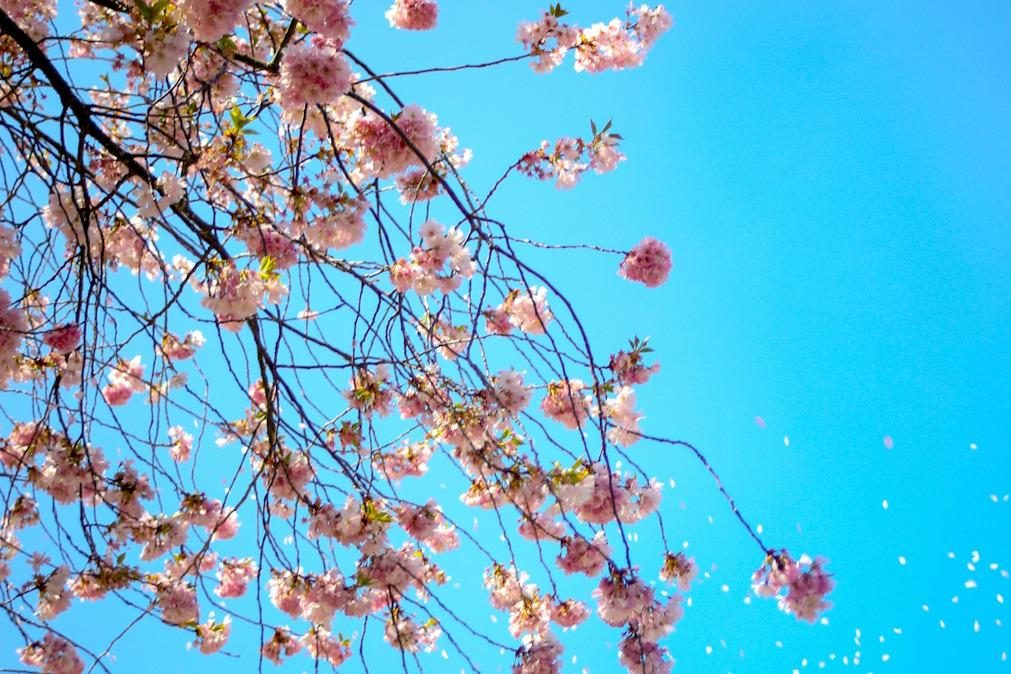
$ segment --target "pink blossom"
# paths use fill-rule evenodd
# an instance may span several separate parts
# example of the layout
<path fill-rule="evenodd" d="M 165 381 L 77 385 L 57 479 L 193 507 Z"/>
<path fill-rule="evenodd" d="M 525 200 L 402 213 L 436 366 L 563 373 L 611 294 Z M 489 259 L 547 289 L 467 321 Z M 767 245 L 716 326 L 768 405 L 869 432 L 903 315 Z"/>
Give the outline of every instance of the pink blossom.
<path fill-rule="evenodd" d="M 185 431 L 182 426 L 174 426 L 169 429 L 168 434 L 172 443 L 169 450 L 172 459 L 177 462 L 183 462 L 188 460 L 191 453 L 193 441 L 193 436 Z"/>
<path fill-rule="evenodd" d="M 392 120 L 399 132 L 385 119 L 371 112 L 357 118 L 352 133 L 360 148 L 359 168 L 366 174 L 380 178 L 390 177 L 411 167 L 422 165 L 422 160 L 433 161 L 440 150 L 436 116 L 415 105 L 407 105 L 397 114 L 392 115 Z M 405 142 L 404 137 L 413 145 L 414 150 Z"/>
<path fill-rule="evenodd" d="M 594 535 L 592 541 L 582 537 L 567 537 L 562 539 L 562 552 L 556 559 L 558 565 L 566 574 L 579 573 L 592 577 L 596 575 L 603 569 L 611 550 L 602 531 Z"/>
<path fill-rule="evenodd" d="M 815 622 L 821 613 L 830 608 L 831 604 L 823 599 L 834 588 L 834 582 L 824 568 L 826 561 L 822 558 L 812 559 L 803 554 L 799 560 L 794 561 L 785 550 L 778 553 L 769 553 L 763 565 L 753 574 L 753 589 L 757 595 L 767 597 L 778 597 L 781 609 L 809 622 Z M 786 594 L 781 594 L 785 588 Z"/>
<path fill-rule="evenodd" d="M 2 225 L 0 225 L 0 279 L 8 275 L 10 268 L 10 263 L 13 259 L 17 258 L 21 251 L 21 246 L 16 234 L 15 230 Z M 0 6 L 4 6 L 6 11 L 11 15 L 11 10 L 5 6 L 10 3 L 0 1 Z"/>
<path fill-rule="evenodd" d="M 162 617 L 166 622 L 177 625 L 185 625 L 190 622 L 194 623 L 198 620 L 199 614 L 195 589 L 191 586 L 178 580 L 162 581 L 157 588 L 156 600 L 162 611 Z"/>
<path fill-rule="evenodd" d="M 304 635 L 300 641 L 307 651 L 314 659 L 326 661 L 334 667 L 338 667 L 351 657 L 351 651 L 347 642 L 338 640 L 326 629 L 317 625 Z"/>
<path fill-rule="evenodd" d="M 394 648 L 413 653 L 421 650 L 430 651 L 434 649 L 436 641 L 441 634 L 441 629 L 434 619 L 419 625 L 398 608 L 394 608 L 386 622 L 384 632 L 384 639 Z"/>
<path fill-rule="evenodd" d="M 338 46 L 343 44 L 348 38 L 350 30 L 354 23 L 349 14 L 349 3 L 345 0 L 284 0 L 285 9 L 288 13 L 302 21 L 310 31 L 316 32 L 332 41 Z"/>
<path fill-rule="evenodd" d="M 306 105 L 326 104 L 334 101 L 350 88 L 352 76 L 350 67 L 335 43 L 318 36 L 310 40 L 289 46 L 286 50 L 282 59 L 278 90 L 281 105 L 287 110 L 300 111 Z"/>
<path fill-rule="evenodd" d="M 564 629 L 569 629 L 577 626 L 585 621 L 589 616 L 589 610 L 584 603 L 573 599 L 569 599 L 562 602 L 554 603 L 551 608 L 551 620 Z"/>
<path fill-rule="evenodd" d="M 548 384 L 546 397 L 542 400 L 541 408 L 545 415 L 571 429 L 579 428 L 589 416 L 589 396 L 583 392 L 588 389 L 581 379 L 572 379 L 567 381 L 556 381 Z"/>
<path fill-rule="evenodd" d="M 682 552 L 674 554 L 669 552 L 665 553 L 664 562 L 659 575 L 661 579 L 670 582 L 677 582 L 678 588 L 683 591 L 687 591 L 690 587 L 690 584 L 697 574 L 697 568 L 693 559 L 689 558 Z"/>
<path fill-rule="evenodd" d="M 670 658 L 668 650 L 654 642 L 646 640 L 635 634 L 629 634 L 619 644 L 619 661 L 627 669 L 630 674 L 668 674 L 673 670 L 674 660 Z"/>
<path fill-rule="evenodd" d="M 520 25 L 517 34 L 517 39 L 523 46 L 525 50 L 535 57 L 530 63 L 535 72 L 542 73 L 548 72 L 560 64 L 568 50 L 576 46 L 579 40 L 579 32 L 576 27 L 559 22 L 557 17 L 546 11 L 537 22 L 525 22 Z"/>
<path fill-rule="evenodd" d="M 183 11 L 185 21 L 198 40 L 213 43 L 232 31 L 249 5 L 251 0 L 184 0 L 180 3 Z"/>
<path fill-rule="evenodd" d="M 61 353 L 68 353 L 74 350 L 81 338 L 81 330 L 79 326 L 75 324 L 65 324 L 46 333 L 43 339 L 44 343 L 55 351 Z"/>
<path fill-rule="evenodd" d="M 385 14 L 385 16 L 392 27 L 407 30 L 429 30 L 434 28 L 437 22 L 438 6 L 434 0 L 396 0 Z"/>
<path fill-rule="evenodd" d="M 632 281 L 638 281 L 651 288 L 656 287 L 665 282 L 673 266 L 670 250 L 665 244 L 651 237 L 646 237 L 629 252 L 623 260 L 618 271 L 619 276 Z"/>
<path fill-rule="evenodd" d="M 25 313 L 10 304 L 10 297 L 6 290 L 0 289 L 0 386 L 4 385 L 8 379 L 18 369 L 15 358 L 23 340 L 23 336 L 28 328 Z"/>
<path fill-rule="evenodd" d="M 108 404 L 115 406 L 124 404 L 128 402 L 133 393 L 143 392 L 147 390 L 147 385 L 143 378 L 144 367 L 140 356 L 136 356 L 128 362 L 121 360 L 108 375 L 109 384 L 102 389 L 103 396 Z"/>
<path fill-rule="evenodd" d="M 262 655 L 275 664 L 280 665 L 282 661 L 282 655 L 289 657 L 298 653 L 302 647 L 302 643 L 292 635 L 290 631 L 286 628 L 277 628 L 270 640 L 263 644 L 261 651 Z"/>
<path fill-rule="evenodd" d="M 255 562 L 250 558 L 241 559 L 235 558 L 222 559 L 217 573 L 218 585 L 214 591 L 219 596 L 223 598 L 230 598 L 239 597 L 245 594 L 248 583 L 256 577 L 257 569 Z"/>
<path fill-rule="evenodd" d="M 643 356 L 641 351 L 634 349 L 630 352 L 621 351 L 611 356 L 609 367 L 615 374 L 615 376 L 622 385 L 627 386 L 646 383 L 652 375 L 656 374 L 660 368 L 659 363 L 647 367 L 643 362 Z"/>
<path fill-rule="evenodd" d="M 67 641 L 48 631 L 41 642 L 35 642 L 23 648 L 18 650 L 19 657 L 25 665 L 39 668 L 43 674 L 82 674 L 85 665 L 78 656 L 74 647 Z"/>
<path fill-rule="evenodd" d="M 225 616 L 224 620 L 220 623 L 215 623 L 212 619 L 196 627 L 196 634 L 197 638 L 195 643 L 202 654 L 212 654 L 217 652 L 222 649 L 229 639 L 231 627 L 230 616 Z"/>
<path fill-rule="evenodd" d="M 633 389 L 624 385 L 618 392 L 616 396 L 605 401 L 605 414 L 614 425 L 607 431 L 607 439 L 619 446 L 628 447 L 639 440 L 639 423 L 644 417 L 634 409 L 636 398 Z"/>
<path fill-rule="evenodd" d="M 512 669 L 512 674 L 558 674 L 561 670 L 560 656 L 564 653 L 562 646 L 553 635 L 548 632 L 524 638 L 523 647 L 519 650 L 516 663 Z"/>

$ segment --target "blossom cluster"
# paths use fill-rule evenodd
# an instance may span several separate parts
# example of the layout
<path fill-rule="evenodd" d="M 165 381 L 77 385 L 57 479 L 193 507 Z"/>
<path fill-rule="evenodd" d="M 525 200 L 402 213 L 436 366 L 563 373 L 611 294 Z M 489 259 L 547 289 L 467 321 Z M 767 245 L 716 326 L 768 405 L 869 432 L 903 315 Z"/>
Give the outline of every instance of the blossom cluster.
<path fill-rule="evenodd" d="M 547 72 L 560 65 L 568 51 L 575 51 L 575 70 L 593 73 L 639 67 L 658 38 L 673 25 L 673 19 L 661 4 L 652 8 L 647 5 L 630 6 L 625 19 L 615 18 L 607 23 L 598 22 L 585 29 L 560 20 L 569 13 L 556 4 L 537 21 L 521 23 L 516 38 L 533 58 L 531 65 L 536 72 Z"/>

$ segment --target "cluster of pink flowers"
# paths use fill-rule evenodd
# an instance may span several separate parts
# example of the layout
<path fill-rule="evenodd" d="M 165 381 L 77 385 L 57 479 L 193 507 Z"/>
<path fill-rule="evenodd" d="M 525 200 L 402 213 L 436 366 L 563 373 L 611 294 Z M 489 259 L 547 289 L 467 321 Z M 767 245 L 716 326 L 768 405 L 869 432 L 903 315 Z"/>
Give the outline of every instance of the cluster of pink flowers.
<path fill-rule="evenodd" d="M 411 443 L 405 442 L 393 451 L 383 452 L 374 457 L 373 461 L 379 471 L 390 480 L 400 480 L 406 477 L 420 477 L 428 472 L 428 462 L 434 451 L 433 445 L 427 442 Z"/>
<path fill-rule="evenodd" d="M 10 377 L 18 371 L 19 367 L 17 360 L 18 351 L 23 341 L 23 336 L 28 328 L 26 317 L 24 312 L 11 305 L 11 299 L 6 290 L 0 288 L 0 386 L 4 386 Z"/>
<path fill-rule="evenodd" d="M 600 175 L 614 170 L 625 157 L 617 148 L 621 139 L 620 135 L 610 132 L 611 122 L 599 131 L 593 126 L 594 135 L 588 142 L 581 138 L 561 137 L 552 145 L 543 140 L 540 147 L 523 155 L 518 164 L 518 170 L 524 175 L 541 180 L 554 179 L 556 187 L 563 189 L 571 188 L 576 185 L 584 172 L 591 168 Z"/>
<path fill-rule="evenodd" d="M 169 333 L 164 335 L 159 346 L 159 351 L 164 357 L 175 360 L 185 360 L 191 358 L 195 354 L 196 350 L 205 344 L 206 340 L 202 333 L 198 330 L 193 330 L 185 335 L 182 340 Z"/>
<path fill-rule="evenodd" d="M 557 381 L 549 383 L 547 387 L 547 394 L 541 404 L 541 409 L 547 417 L 559 422 L 568 428 L 573 429 L 579 428 L 589 417 L 591 411 L 589 389 L 583 381 L 578 379 L 571 379 L 566 381 Z"/>
<path fill-rule="evenodd" d="M 197 623 L 199 618 L 199 610 L 195 588 L 182 580 L 161 575 L 155 577 L 153 581 L 156 592 L 156 601 L 162 611 L 162 619 L 169 623 L 182 626 L 192 623 Z"/>
<path fill-rule="evenodd" d="M 42 641 L 33 643 L 17 651 L 22 663 L 28 666 L 39 668 L 42 674 L 82 674 L 84 667 L 84 663 L 77 654 L 76 649 L 67 641 L 57 636 L 51 632 L 47 632 Z"/>
<path fill-rule="evenodd" d="M 785 550 L 778 553 L 770 553 L 763 564 L 753 575 L 753 588 L 756 594 L 763 597 L 778 597 L 781 609 L 809 622 L 815 622 L 822 613 L 831 607 L 831 603 L 825 601 L 825 596 L 834 588 L 834 581 L 824 568 L 826 561 L 822 558 L 812 559 L 804 554 L 795 562 Z"/>
<path fill-rule="evenodd" d="M 363 368 L 357 369 L 349 380 L 349 387 L 344 396 L 351 406 L 367 417 L 376 414 L 386 416 L 390 413 L 394 399 L 393 389 L 387 382 L 390 376 L 389 369 L 386 365 L 380 365 L 373 372 Z"/>
<path fill-rule="evenodd" d="M 190 525 L 204 527 L 213 540 L 227 540 L 232 538 L 237 534 L 239 526 L 238 516 L 235 508 L 227 509 L 220 500 L 207 498 L 204 494 L 191 494 L 184 497 L 180 505 L 179 517 Z"/>
<path fill-rule="evenodd" d="M 575 70 L 594 73 L 606 70 L 619 70 L 640 66 L 658 38 L 673 25 L 673 19 L 661 4 L 652 8 L 644 4 L 639 7 L 630 6 L 625 19 L 614 18 L 609 23 L 596 23 L 585 29 L 559 21 L 568 13 L 556 4 L 536 22 L 524 22 L 519 27 L 517 38 L 534 58 L 531 65 L 536 72 L 548 72 L 560 64 L 569 50 L 576 50 Z"/>
<path fill-rule="evenodd" d="M 581 521 L 596 524 L 605 524 L 614 520 L 616 516 L 626 523 L 638 522 L 656 511 L 660 505 L 662 485 L 654 479 L 642 484 L 632 476 L 623 476 L 617 472 L 608 473 L 607 467 L 601 462 L 593 464 L 589 469 L 582 468 L 565 479 L 572 484 L 572 488 L 563 491 L 555 489 L 559 499 L 558 506 L 566 511 L 574 512 Z M 598 547 L 601 553 L 606 553 L 605 549 Z"/>
<path fill-rule="evenodd" d="M 196 634 L 195 644 L 200 652 L 204 654 L 212 654 L 217 652 L 222 649 L 229 639 L 231 630 L 231 623 L 229 615 L 225 617 L 221 623 L 217 623 L 211 620 L 199 625 L 195 628 Z"/>
<path fill-rule="evenodd" d="M 0 8 L 7 14 L 35 41 L 40 41 L 49 34 L 49 22 L 55 18 L 57 13 L 57 2 L 50 0 L 0 0 Z"/>
<path fill-rule="evenodd" d="M 255 315 L 261 306 L 265 293 L 271 303 L 277 303 L 283 298 L 287 291 L 276 274 L 254 272 L 250 270 L 239 270 L 233 262 L 229 261 L 218 268 L 201 287 L 205 295 L 201 303 L 206 308 L 211 310 L 225 329 L 235 332 L 240 330 L 245 320 Z"/>
<path fill-rule="evenodd" d="M 288 47 L 282 59 L 278 88 L 279 102 L 285 110 L 300 111 L 307 105 L 327 104 L 335 100 L 349 89 L 352 81 L 351 69 L 339 49 L 339 45 L 320 36 L 315 36 L 310 40 Z"/>
<path fill-rule="evenodd" d="M 385 624 L 384 633 L 385 640 L 392 646 L 397 649 L 413 653 L 423 650 L 429 652 L 433 650 L 442 631 L 436 620 L 431 620 L 419 625 L 401 610 L 394 606 Z"/>
<path fill-rule="evenodd" d="M 497 609 L 509 612 L 509 629 L 511 634 L 518 638 L 525 635 L 525 643 L 531 643 L 529 639 L 555 641 L 550 629 L 551 622 L 557 624 L 564 629 L 570 629 L 582 623 L 589 615 L 589 609 L 582 603 L 572 599 L 560 601 L 554 597 L 542 594 L 536 584 L 528 583 L 526 574 L 497 564 L 485 570 L 484 584 L 489 591 L 492 605 Z"/>
<path fill-rule="evenodd" d="M 665 244 L 652 237 L 646 237 L 630 251 L 626 255 L 620 265 L 618 273 L 622 278 L 642 283 L 651 288 L 657 287 L 666 281 L 673 266 L 672 258 L 670 250 Z"/>
<path fill-rule="evenodd" d="M 399 29 L 420 31 L 433 29 L 436 25 L 438 16 L 438 4 L 433 0 L 395 0 L 385 15 L 391 26 Z"/>
<path fill-rule="evenodd" d="M 486 327 L 490 334 L 507 335 L 515 328 L 530 334 L 545 334 L 547 326 L 554 318 L 547 301 L 547 289 L 542 286 L 534 286 L 524 289 L 514 289 L 509 292 L 501 304 L 493 309 L 485 311 Z"/>
<path fill-rule="evenodd" d="M 422 165 L 424 161 L 432 161 L 440 151 L 438 121 L 435 115 L 414 104 L 405 106 L 399 113 L 392 115 L 392 124 L 382 117 L 369 111 L 356 119 L 352 132 L 353 139 L 358 145 L 359 152 L 358 167 L 365 175 L 381 178 L 388 178 L 411 167 Z"/>
<path fill-rule="evenodd" d="M 330 503 L 325 503 L 313 508 L 310 513 L 308 535 L 310 539 L 322 537 L 333 539 L 345 546 L 352 546 L 367 554 L 380 553 L 387 545 L 387 531 L 394 518 L 385 508 L 383 503 L 373 500 L 358 501 L 349 496 L 340 510 Z"/>
<path fill-rule="evenodd" d="M 459 538 L 453 526 L 445 522 L 441 509 L 434 500 L 430 500 L 423 506 L 415 506 L 407 504 L 402 504 L 396 509 L 398 522 L 405 531 L 435 552 L 442 552 L 455 548 L 459 545 Z"/>
<path fill-rule="evenodd" d="M 680 590 L 687 592 L 698 571 L 693 559 L 689 558 L 682 552 L 676 554 L 668 552 L 665 555 L 663 564 L 659 575 L 661 579 L 671 583 L 676 582 Z"/>
<path fill-rule="evenodd" d="M 629 634 L 619 644 L 619 661 L 631 674 L 668 674 L 673 670 L 674 660 L 670 657 L 667 649 L 654 642 L 644 640 L 637 635 Z"/>
<path fill-rule="evenodd" d="M 521 23 L 517 33 L 517 39 L 534 58 L 531 64 L 536 73 L 548 72 L 561 64 L 567 52 L 579 43 L 580 32 L 577 27 L 560 22 L 559 18 L 565 15 L 565 11 L 550 11 L 544 13 L 539 21 Z"/>
<path fill-rule="evenodd" d="M 2 225 L 0 225 L 0 278 L 7 276 L 10 269 L 10 262 L 19 256 L 21 251 L 21 245 L 17 238 L 15 230 Z"/>
<path fill-rule="evenodd" d="M 644 417 L 634 409 L 636 401 L 635 393 L 631 387 L 622 386 L 616 396 L 605 401 L 605 414 L 613 425 L 607 432 L 607 439 L 616 445 L 627 447 L 633 444 L 639 440 L 639 423 Z"/>
<path fill-rule="evenodd" d="M 364 239 L 366 228 L 364 216 L 369 206 L 364 195 L 356 198 L 347 198 L 339 199 L 327 204 L 328 212 L 315 217 L 304 227 L 303 232 L 307 242 L 321 252 L 326 252 L 328 248 L 343 249 L 360 242 Z"/>
<path fill-rule="evenodd" d="M 257 567 L 254 561 L 250 558 L 227 558 L 222 560 L 216 574 L 219 582 L 214 591 L 219 596 L 223 598 L 231 598 L 240 597 L 246 593 L 248 583 L 256 577 Z"/>
<path fill-rule="evenodd" d="M 185 431 L 182 426 L 174 426 L 169 428 L 168 433 L 171 443 L 169 450 L 171 458 L 177 462 L 184 462 L 188 460 L 191 453 L 193 441 L 193 436 Z"/>
<path fill-rule="evenodd" d="M 36 615 L 40 620 L 49 621 L 64 611 L 70 606 L 72 594 L 67 587 L 70 572 L 66 566 L 61 566 L 47 576 L 38 578 L 37 587 L 39 596 L 36 611 Z"/>
<path fill-rule="evenodd" d="M 292 232 L 286 231 L 283 226 L 255 225 L 247 225 L 234 228 L 236 237 L 245 243 L 249 252 L 261 259 L 261 268 L 266 264 L 272 270 L 279 270 L 288 269 L 296 264 L 299 258 L 299 249 Z"/>
<path fill-rule="evenodd" d="M 590 541 L 582 536 L 574 537 L 566 537 L 561 540 L 562 552 L 555 558 L 560 569 L 568 574 L 579 573 L 591 577 L 596 576 L 603 568 L 611 552 L 604 533 L 600 530 Z"/>
<path fill-rule="evenodd" d="M 622 350 L 610 357 L 609 366 L 618 382 L 624 386 L 640 385 L 647 383 L 650 378 L 659 371 L 661 365 L 655 364 L 648 366 L 643 362 L 645 353 L 653 352 L 651 348 L 647 346 L 648 338 L 640 341 L 637 337 L 631 343 L 631 350 L 627 352 Z"/>
<path fill-rule="evenodd" d="M 197 39 L 211 43 L 215 42 L 231 32 L 239 22 L 243 14 L 251 3 L 251 0 L 184 0 L 180 3 L 186 25 L 190 28 Z"/>
<path fill-rule="evenodd" d="M 662 669 L 668 652 L 656 643 L 669 634 L 683 614 L 679 595 L 672 595 L 664 604 L 657 599 L 653 590 L 642 582 L 634 573 L 627 571 L 614 571 L 602 579 L 592 595 L 597 599 L 597 614 L 608 625 L 628 628 L 630 638 L 626 638 L 621 647 L 621 661 L 631 673 L 638 672 L 643 665 L 650 667 L 647 671 L 663 672 L 670 670 L 670 666 Z"/>
<path fill-rule="evenodd" d="M 134 393 L 145 393 L 148 389 L 148 385 L 143 378 L 144 368 L 139 354 L 128 362 L 120 361 L 107 375 L 109 383 L 102 390 L 102 395 L 108 404 L 114 406 L 126 405 Z"/>
<path fill-rule="evenodd" d="M 351 650 L 348 640 L 340 640 L 333 636 L 328 629 L 315 624 L 301 639 L 301 643 L 312 658 L 328 662 L 334 668 L 338 667 L 351 657 Z"/>
<path fill-rule="evenodd" d="M 80 341 L 82 332 L 79 326 L 75 324 L 65 324 L 48 331 L 43 338 L 43 342 L 52 349 L 59 353 L 68 353 L 74 350 Z"/>
<path fill-rule="evenodd" d="M 354 23 L 349 14 L 349 4 L 347 0 L 285 0 L 284 4 L 287 12 L 302 21 L 310 31 L 316 32 L 340 46 L 349 38 L 350 30 Z"/>
<path fill-rule="evenodd" d="M 390 279 L 396 289 L 402 293 L 411 288 L 421 296 L 429 295 L 436 290 L 449 293 L 459 288 L 464 278 L 471 278 L 476 270 L 476 266 L 466 245 L 463 233 L 457 228 L 448 230 L 441 224 L 433 220 L 428 220 L 420 228 L 422 245 L 414 247 L 409 259 L 399 259 L 389 267 Z"/>

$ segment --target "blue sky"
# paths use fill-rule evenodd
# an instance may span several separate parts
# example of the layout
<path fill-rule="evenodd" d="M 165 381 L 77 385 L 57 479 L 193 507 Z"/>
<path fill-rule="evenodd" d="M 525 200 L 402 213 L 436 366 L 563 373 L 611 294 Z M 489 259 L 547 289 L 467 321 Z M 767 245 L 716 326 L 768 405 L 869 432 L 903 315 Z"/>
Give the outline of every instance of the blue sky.
<path fill-rule="evenodd" d="M 639 392 L 646 432 L 689 440 L 705 451 L 749 520 L 761 524 L 768 544 L 828 557 L 837 582 L 826 624 L 799 624 L 765 600 L 744 601 L 761 554 L 732 518 L 706 473 L 690 456 L 641 442 L 630 452 L 653 473 L 678 485 L 665 491 L 667 530 L 711 574 L 692 591 L 692 605 L 667 644 L 681 672 L 771 672 L 851 670 L 858 650 L 861 672 L 1011 672 L 1001 653 L 1011 651 L 1010 580 L 1000 572 L 1011 568 L 1011 458 L 1006 424 L 1011 417 L 1011 133 L 1011 6 L 1005 3 L 871 2 L 707 2 L 668 4 L 677 22 L 639 70 L 593 76 L 571 72 L 571 60 L 549 76 L 537 76 L 524 64 L 395 80 L 400 97 L 435 111 L 475 154 L 465 176 L 479 192 L 521 154 L 545 139 L 588 132 L 589 120 L 613 120 L 629 159 L 609 176 L 588 175 L 568 193 L 514 176 L 489 208 L 519 236 L 626 249 L 648 234 L 669 243 L 677 265 L 668 283 L 655 291 L 622 282 L 614 274 L 618 259 L 589 253 L 529 253 L 573 299 L 600 351 L 615 351 L 634 335 L 650 335 L 663 371 Z M 536 2 L 482 3 L 446 0 L 436 32 L 418 35 L 390 31 L 377 4 L 357 2 L 351 48 L 379 72 L 479 61 L 516 54 L 515 25 L 543 9 Z M 117 646 L 115 671 L 253 671 L 255 659 L 188 655 L 183 636 L 159 627 L 136 629 Z M 572 636 L 565 672 L 618 672 L 614 648 L 618 635 L 593 619 Z M 598 0 L 568 6 L 579 23 L 612 17 L 623 3 Z M 465 591 L 476 560 L 460 557 L 445 562 Z M 464 615 L 489 629 L 492 611 L 482 597 Z M 435 654 L 419 657 L 426 672 L 458 671 Z M 645 538 L 633 550 L 643 561 L 659 554 L 656 542 Z M 490 656 L 482 671 L 507 671 L 512 658 Z M 269 672 L 299 672 L 312 667 L 304 656 Z M 373 672 L 397 663 L 376 646 Z M 150 639 L 158 639 L 158 659 L 152 663 Z"/>

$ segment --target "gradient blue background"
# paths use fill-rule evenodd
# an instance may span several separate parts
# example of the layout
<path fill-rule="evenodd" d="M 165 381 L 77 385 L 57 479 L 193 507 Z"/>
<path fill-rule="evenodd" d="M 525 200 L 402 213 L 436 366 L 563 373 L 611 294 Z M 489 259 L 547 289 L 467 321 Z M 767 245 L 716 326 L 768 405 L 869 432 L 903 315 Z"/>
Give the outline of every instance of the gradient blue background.
<path fill-rule="evenodd" d="M 550 76 L 535 76 L 526 64 L 394 80 L 400 96 L 434 111 L 476 154 L 464 177 L 481 193 L 523 152 L 545 139 L 588 132 L 589 120 L 613 120 L 629 160 L 608 176 L 589 175 L 569 193 L 516 176 L 499 192 L 489 210 L 516 234 L 554 243 L 590 242 L 625 250 L 647 234 L 667 241 L 677 264 L 668 284 L 654 291 L 615 278 L 616 259 L 588 253 L 530 253 L 576 303 L 601 352 L 617 350 L 634 334 L 651 336 L 663 369 L 639 394 L 646 432 L 691 440 L 706 452 L 747 517 L 762 526 L 768 544 L 827 556 L 838 583 L 826 624 L 798 623 L 765 600 L 744 601 L 761 553 L 734 522 L 709 478 L 693 458 L 667 447 L 638 444 L 630 452 L 657 476 L 678 481 L 664 492 L 668 534 L 707 570 L 677 631 L 666 642 L 681 672 L 773 673 L 809 670 L 879 672 L 1011 672 L 1001 656 L 1011 648 L 1009 605 L 1011 582 L 1000 573 L 1011 564 L 1011 464 L 1008 425 L 1011 420 L 1011 128 L 1011 4 L 1000 2 L 704 2 L 668 4 L 677 21 L 640 70 L 591 76 L 572 72 L 572 59 Z M 382 16 L 385 3 L 355 2 L 356 29 L 349 47 L 378 71 L 482 61 L 518 53 L 514 27 L 543 9 L 537 2 L 480 2 L 442 1 L 439 29 L 429 35 L 391 32 Z M 117 645 L 114 672 L 256 671 L 255 657 L 208 659 L 182 650 L 185 636 L 157 626 L 137 629 Z M 616 633 L 593 619 L 567 640 L 566 672 L 617 672 Z M 579 23 L 609 18 L 624 9 L 620 0 L 567 3 Z M 475 625 L 496 629 L 483 595 L 471 600 L 453 594 Z M 419 656 L 426 672 L 456 672 L 462 665 L 434 654 Z M 399 666 L 399 657 L 370 648 L 372 672 Z M 446 561 L 455 578 L 475 573 L 476 559 Z M 657 542 L 644 538 L 633 545 L 640 560 L 660 554 Z M 509 671 L 511 656 L 482 659 L 483 672 Z M 302 655 L 271 672 L 311 671 L 312 663 Z"/>

